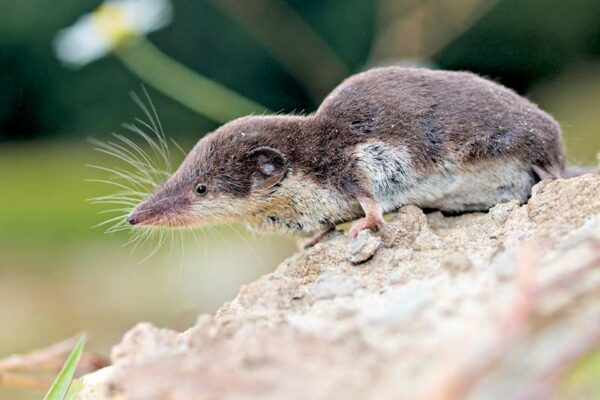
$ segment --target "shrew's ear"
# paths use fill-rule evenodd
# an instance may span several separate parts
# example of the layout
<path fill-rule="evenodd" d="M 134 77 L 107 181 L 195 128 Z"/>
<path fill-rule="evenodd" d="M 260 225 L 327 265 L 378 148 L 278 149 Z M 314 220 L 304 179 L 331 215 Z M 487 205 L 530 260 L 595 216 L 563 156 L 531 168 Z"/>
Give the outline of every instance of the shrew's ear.
<path fill-rule="evenodd" d="M 259 147 L 259 148 L 252 150 L 249 154 L 250 159 L 252 160 L 255 167 L 254 179 L 252 186 L 255 189 L 265 189 L 273 187 L 276 184 L 284 177 L 287 170 L 287 162 L 284 155 L 276 149 L 269 147 Z"/>

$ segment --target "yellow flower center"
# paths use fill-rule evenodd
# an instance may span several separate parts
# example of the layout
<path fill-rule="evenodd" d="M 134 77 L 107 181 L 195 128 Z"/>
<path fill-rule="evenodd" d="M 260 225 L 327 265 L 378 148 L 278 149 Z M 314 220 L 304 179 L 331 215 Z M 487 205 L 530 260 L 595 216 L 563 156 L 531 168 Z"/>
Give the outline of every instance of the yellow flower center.
<path fill-rule="evenodd" d="M 112 4 L 104 4 L 99 7 L 92 13 L 91 18 L 93 23 L 98 31 L 105 37 L 106 37 L 113 47 L 116 47 L 137 34 L 135 30 L 128 24 L 126 16 L 123 11 L 118 5 Z"/>

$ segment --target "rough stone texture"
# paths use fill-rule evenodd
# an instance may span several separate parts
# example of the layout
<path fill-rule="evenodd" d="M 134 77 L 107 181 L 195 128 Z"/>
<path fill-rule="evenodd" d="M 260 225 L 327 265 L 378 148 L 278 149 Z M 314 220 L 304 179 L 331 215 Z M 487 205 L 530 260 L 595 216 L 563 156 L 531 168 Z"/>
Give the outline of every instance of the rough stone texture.
<path fill-rule="evenodd" d="M 510 203 L 498 205 L 488 212 L 446 218 L 439 213 L 426 215 L 417 207 L 407 206 L 400 210 L 381 234 L 381 246 L 371 259 L 357 267 L 347 260 L 348 239 L 342 235 L 329 235 L 325 241 L 288 259 L 273 272 L 242 288 L 234 300 L 222 306 L 215 316 L 201 315 L 196 325 L 183 333 L 160 329 L 146 323 L 134 327 L 112 351 L 113 366 L 85 377 L 81 399 L 230 399 L 234 400 L 309 399 L 477 399 L 550 398 L 563 375 L 584 355 L 597 348 L 600 342 L 600 175 L 587 175 L 553 182 L 525 205 Z"/>
<path fill-rule="evenodd" d="M 368 230 L 360 232 L 356 239 L 351 241 L 348 246 L 347 259 L 354 265 L 360 264 L 372 258 L 375 254 L 381 245 L 381 239 Z"/>

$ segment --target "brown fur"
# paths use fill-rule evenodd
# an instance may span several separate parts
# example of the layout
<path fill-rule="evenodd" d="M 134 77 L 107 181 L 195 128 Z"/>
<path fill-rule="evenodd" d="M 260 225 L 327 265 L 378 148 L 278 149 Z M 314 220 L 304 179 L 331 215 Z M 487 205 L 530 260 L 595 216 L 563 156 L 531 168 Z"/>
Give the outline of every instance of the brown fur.
<path fill-rule="evenodd" d="M 554 119 L 527 100 L 508 89 L 470 73 L 394 67 L 371 70 L 348 78 L 325 99 L 316 113 L 306 116 L 249 116 L 232 121 L 200 140 L 174 175 L 139 207 L 134 222 L 165 225 L 165 209 L 169 214 L 188 217 L 193 209 L 199 213 L 197 204 L 221 201 L 225 198 L 237 205 L 239 220 L 275 220 L 287 208 L 286 221 L 272 228 L 305 234 L 361 215 L 355 199 L 359 196 L 372 196 L 364 174 L 357 168 L 356 147 L 374 140 L 404 151 L 411 163 L 413 173 L 425 176 L 442 170 L 449 159 L 458 170 L 476 169 L 478 165 L 514 160 L 530 167 L 532 175 L 539 169 L 559 178 L 564 169 L 564 155 L 560 129 Z M 326 188 L 350 204 L 337 215 L 332 211 L 317 215 L 315 224 L 299 222 L 306 213 L 314 213 L 318 208 L 295 203 L 287 182 L 289 175 L 311 180 L 311 184 Z M 193 219 L 199 224 L 213 214 L 220 218 L 232 217 L 234 209 L 224 209 L 221 213 L 213 203 L 209 212 Z M 193 189 L 199 183 L 207 184 L 209 191 L 204 198 L 198 198 Z M 266 153 L 256 156 L 258 148 L 269 149 Z M 261 163 L 266 163 L 266 171 L 261 170 Z M 276 208 L 280 211 L 274 214 L 269 211 Z"/>

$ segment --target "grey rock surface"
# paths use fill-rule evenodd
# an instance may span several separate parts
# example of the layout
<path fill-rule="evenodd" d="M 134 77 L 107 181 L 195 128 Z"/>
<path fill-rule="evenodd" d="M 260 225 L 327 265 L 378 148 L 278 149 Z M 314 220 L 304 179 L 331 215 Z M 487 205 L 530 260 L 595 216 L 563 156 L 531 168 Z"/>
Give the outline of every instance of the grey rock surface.
<path fill-rule="evenodd" d="M 348 244 L 347 257 L 352 264 L 360 264 L 372 258 L 380 247 L 381 245 L 381 239 L 373 234 L 371 231 L 365 230 L 358 234 L 358 236 Z"/>
<path fill-rule="evenodd" d="M 79 399 L 269 400 L 462 399 L 573 398 L 560 387 L 561 379 L 583 356 L 598 348 L 600 341 L 600 175 L 589 175 L 553 182 L 525 205 L 511 203 L 498 205 L 488 213 L 477 213 L 448 218 L 436 213 L 425 215 L 418 207 L 403 207 L 381 233 L 380 248 L 358 268 L 347 259 L 349 240 L 338 234 L 288 259 L 273 272 L 242 288 L 236 298 L 221 307 L 215 315 L 201 315 L 195 325 L 183 333 L 160 329 L 146 323 L 135 326 L 112 351 L 112 366 L 83 378 L 84 386 Z"/>

